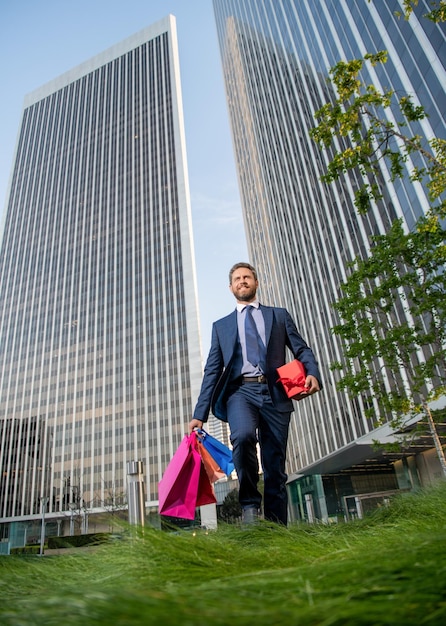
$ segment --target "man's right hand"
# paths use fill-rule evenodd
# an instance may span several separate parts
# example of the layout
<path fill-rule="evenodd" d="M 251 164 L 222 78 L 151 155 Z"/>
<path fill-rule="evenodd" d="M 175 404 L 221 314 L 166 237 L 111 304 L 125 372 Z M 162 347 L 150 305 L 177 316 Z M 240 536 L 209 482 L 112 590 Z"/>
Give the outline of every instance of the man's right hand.
<path fill-rule="evenodd" d="M 192 419 L 189 423 L 188 427 L 189 429 L 189 433 L 192 433 L 195 428 L 199 428 L 201 429 L 203 425 L 203 422 L 200 420 L 196 419 Z"/>

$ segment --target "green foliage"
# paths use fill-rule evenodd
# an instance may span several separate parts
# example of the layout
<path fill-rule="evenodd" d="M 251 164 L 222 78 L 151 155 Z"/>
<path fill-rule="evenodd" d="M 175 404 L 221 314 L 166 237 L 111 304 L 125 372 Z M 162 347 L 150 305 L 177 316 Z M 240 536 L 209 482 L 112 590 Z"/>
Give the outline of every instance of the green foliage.
<path fill-rule="evenodd" d="M 38 545 L 26 545 L 28 546 L 21 547 L 11 548 L 10 553 L 12 555 L 35 555 L 40 554 L 40 546 Z"/>
<path fill-rule="evenodd" d="M 89 545 L 94 545 L 110 541 L 111 537 L 110 533 L 91 533 L 89 534 L 84 534 L 69 536 L 58 537 L 56 536 L 48 538 L 48 548 L 51 549 L 63 548 L 82 547 Z"/>
<path fill-rule="evenodd" d="M 238 489 L 233 489 L 228 493 L 219 509 L 219 513 L 222 520 L 223 520 L 227 523 L 234 523 L 238 522 L 241 518 L 242 512 L 241 506 L 239 502 L 239 494 Z"/>
<path fill-rule="evenodd" d="M 172 534 L 149 528 L 129 539 L 60 555 L 28 558 L 5 556 L 0 558 L 0 581 L 2 588 L 0 620 L 3 626 L 54 626 L 58 625 L 125 626 L 160 624 L 164 626 L 226 626 L 231 623 L 240 626 L 282 626 L 293 624 L 304 626 L 419 625 L 424 623 L 435 626 L 445 623 L 446 564 L 446 481 L 435 488 L 394 498 L 388 508 L 382 508 L 361 521 L 330 525 L 299 525 L 283 528 L 264 522 L 248 529 L 223 524 L 216 531 Z"/>
<path fill-rule="evenodd" d="M 446 2 L 443 0 L 436 2 L 433 0 L 431 0 L 430 5 L 431 5 L 431 9 L 428 13 L 423 16 L 428 19 L 429 19 L 435 23 L 446 21 Z M 418 0 L 403 0 L 404 12 L 404 17 L 407 21 L 409 19 L 413 11 L 414 7 L 418 6 Z M 398 12 L 397 15 L 401 15 Z"/>
<path fill-rule="evenodd" d="M 436 214 L 446 214 L 446 207 L 441 197 L 446 188 L 446 140 L 435 138 L 429 141 L 410 132 L 410 125 L 427 117 L 423 107 L 414 104 L 410 96 L 406 95 L 396 101 L 396 94 L 391 90 L 382 93 L 372 85 L 365 85 L 361 79 L 361 72 L 365 63 L 373 65 L 387 62 L 387 51 L 381 51 L 374 54 L 366 54 L 363 58 L 338 62 L 330 71 L 331 81 L 337 93 L 336 101 L 325 104 L 316 112 L 317 126 L 309 131 L 312 138 L 325 149 L 330 148 L 338 137 L 346 140 L 342 149 L 334 153 L 325 173 L 321 178 L 324 182 L 331 183 L 350 170 L 357 169 L 363 178 L 363 183 L 356 195 L 356 205 L 359 212 L 364 213 L 369 208 L 371 200 L 379 200 L 382 196 L 378 181 L 381 175 L 380 160 L 387 161 L 392 181 L 405 176 L 410 155 L 417 153 L 424 158 L 425 167 L 413 166 L 410 175 L 412 180 L 425 183 L 431 200 L 436 202 Z M 384 116 L 385 110 L 397 106 L 402 116 L 399 121 L 392 122 Z"/>
<path fill-rule="evenodd" d="M 389 413 L 406 414 L 416 409 L 414 398 L 423 396 L 428 381 L 436 380 L 436 396 L 443 391 L 446 383 L 446 276 L 444 269 L 446 262 L 446 234 L 437 215 L 430 214 L 420 219 L 414 232 L 405 231 L 401 220 L 395 220 L 387 233 L 372 238 L 370 256 L 366 258 L 357 258 L 349 265 L 350 273 L 342 287 L 342 295 L 334 305 L 339 314 L 340 323 L 331 330 L 343 340 L 345 363 L 332 363 L 332 369 L 341 372 L 341 377 L 338 386 L 356 395 L 361 394 L 371 399 L 368 416 L 383 420 Z M 418 360 L 413 356 L 418 352 L 423 352 L 426 360 Z"/>

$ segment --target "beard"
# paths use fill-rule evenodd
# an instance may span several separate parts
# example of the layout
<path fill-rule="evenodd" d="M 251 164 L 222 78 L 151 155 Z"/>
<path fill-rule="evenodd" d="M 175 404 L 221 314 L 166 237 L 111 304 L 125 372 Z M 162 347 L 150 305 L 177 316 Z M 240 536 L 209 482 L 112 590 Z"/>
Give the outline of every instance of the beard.
<path fill-rule="evenodd" d="M 242 292 L 238 291 L 234 294 L 236 298 L 239 302 L 250 302 L 254 300 L 256 296 L 256 288 L 253 287 L 252 289 L 246 289 Z"/>

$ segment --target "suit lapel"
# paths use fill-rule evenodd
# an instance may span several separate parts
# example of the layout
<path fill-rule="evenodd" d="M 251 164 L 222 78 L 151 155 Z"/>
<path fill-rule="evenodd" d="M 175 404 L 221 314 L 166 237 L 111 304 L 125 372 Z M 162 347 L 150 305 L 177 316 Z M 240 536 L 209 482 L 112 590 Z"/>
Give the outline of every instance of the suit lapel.
<path fill-rule="evenodd" d="M 273 308 L 268 306 L 260 305 L 261 310 L 264 318 L 265 326 L 265 330 L 266 346 L 268 346 L 272 330 L 273 323 L 274 317 Z"/>
<path fill-rule="evenodd" d="M 220 337 L 221 347 L 225 365 L 225 368 L 233 357 L 238 336 L 237 315 L 237 311 L 235 310 L 225 318 L 222 327 L 223 332 Z"/>

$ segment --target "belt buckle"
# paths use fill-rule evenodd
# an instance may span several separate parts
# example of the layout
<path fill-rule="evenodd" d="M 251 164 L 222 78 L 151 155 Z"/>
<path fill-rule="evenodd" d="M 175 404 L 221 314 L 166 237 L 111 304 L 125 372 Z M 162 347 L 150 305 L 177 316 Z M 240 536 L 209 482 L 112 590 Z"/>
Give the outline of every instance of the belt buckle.
<path fill-rule="evenodd" d="M 262 383 L 266 382 L 266 379 L 264 375 L 260 375 L 257 377 L 257 381 L 258 383 Z"/>

